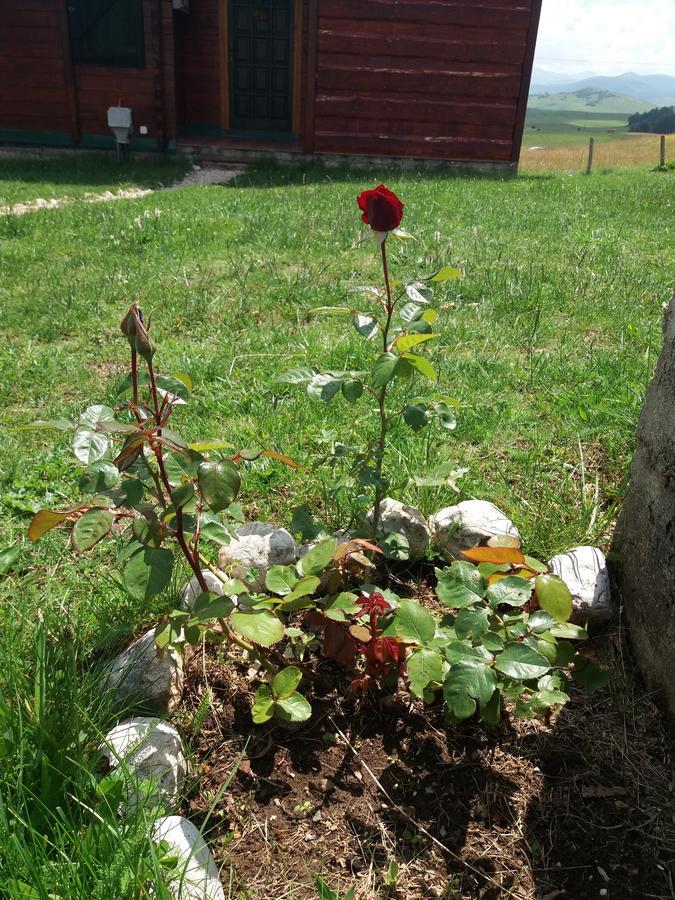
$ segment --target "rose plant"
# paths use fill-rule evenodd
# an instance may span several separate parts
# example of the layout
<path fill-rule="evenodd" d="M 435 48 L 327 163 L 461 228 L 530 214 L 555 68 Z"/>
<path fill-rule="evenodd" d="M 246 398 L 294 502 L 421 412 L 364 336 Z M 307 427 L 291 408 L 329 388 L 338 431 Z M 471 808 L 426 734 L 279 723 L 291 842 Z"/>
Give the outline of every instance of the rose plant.
<path fill-rule="evenodd" d="M 363 221 L 370 226 L 378 243 L 383 275 L 383 288 L 370 285 L 356 289 L 364 294 L 364 305 L 358 307 L 318 307 L 312 311 L 316 314 L 330 314 L 347 317 L 357 332 L 374 346 L 370 370 L 364 372 L 324 370 L 308 367 L 294 368 L 282 374 L 278 381 L 289 384 L 305 383 L 309 397 L 328 403 L 339 394 L 351 405 L 364 398 L 375 409 L 377 420 L 370 442 L 361 447 L 336 443 L 331 454 L 322 461 L 334 464 L 338 461 L 347 463 L 347 483 L 372 491 L 372 506 L 364 532 L 373 541 L 377 541 L 388 557 L 404 559 L 408 556 L 407 540 L 402 534 L 383 533 L 380 524 L 382 501 L 392 482 L 385 468 L 387 440 L 393 424 L 397 419 L 417 433 L 434 421 L 451 431 L 456 425 L 454 401 L 435 390 L 430 396 L 409 395 L 407 402 L 393 404 L 391 390 L 395 380 L 411 386 L 418 375 L 436 385 L 437 373 L 428 358 L 421 353 L 436 336 L 433 330 L 438 314 L 429 301 L 434 286 L 461 277 L 461 270 L 452 266 L 445 267 L 420 281 L 399 282 L 390 278 L 387 253 L 388 235 L 405 239 L 410 236 L 398 229 L 403 217 L 403 204 L 395 194 L 383 185 L 363 191 L 357 198 Z M 417 484 L 442 485 L 458 473 L 443 470 L 418 479 Z"/>

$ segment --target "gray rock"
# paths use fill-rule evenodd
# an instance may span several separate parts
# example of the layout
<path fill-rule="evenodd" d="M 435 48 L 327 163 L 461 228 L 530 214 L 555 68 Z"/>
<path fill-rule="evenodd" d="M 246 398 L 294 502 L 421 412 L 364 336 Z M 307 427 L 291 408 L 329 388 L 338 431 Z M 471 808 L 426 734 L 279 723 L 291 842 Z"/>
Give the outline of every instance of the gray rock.
<path fill-rule="evenodd" d="M 625 608 L 636 657 L 649 688 L 661 696 L 675 726 L 675 558 L 675 294 L 667 309 L 664 321 L 664 345 L 638 422 L 636 450 L 632 464 L 630 484 L 622 505 L 608 562 L 621 602 Z"/>
<path fill-rule="evenodd" d="M 180 860 L 175 871 L 167 885 L 173 900 L 226 900 L 215 862 L 207 846 L 196 827 L 185 818 L 178 816 L 167 816 L 157 820 L 152 831 L 155 842 L 166 841 Z"/>
<path fill-rule="evenodd" d="M 274 565 L 289 565 L 295 562 L 297 555 L 296 543 L 288 531 L 263 522 L 254 522 L 237 528 L 236 536 L 230 543 L 220 548 L 219 565 L 232 577 L 247 582 L 255 589 L 264 590 L 265 576 L 269 568 Z M 249 579 L 246 571 L 250 569 L 255 569 L 258 573 L 256 577 Z"/>
<path fill-rule="evenodd" d="M 185 586 L 181 592 L 181 597 L 180 604 L 181 608 L 186 610 L 191 609 L 202 592 L 202 590 L 195 575 Z M 203 572 L 209 591 L 219 596 L 223 596 L 223 582 L 216 574 L 206 568 Z M 222 577 L 227 578 L 224 572 Z"/>
<path fill-rule="evenodd" d="M 412 506 L 404 504 L 391 498 L 385 498 L 380 505 L 380 527 L 383 532 L 400 534 L 407 539 L 409 546 L 409 560 L 416 561 L 423 558 L 429 545 L 430 533 L 426 521 L 418 509 Z M 366 518 L 368 522 L 372 522 L 373 515 L 371 509 Z"/>
<path fill-rule="evenodd" d="M 574 607 L 573 620 L 581 625 L 587 623 L 591 626 L 601 626 L 607 624 L 612 618 L 613 610 L 608 570 L 604 555 L 597 547 L 581 546 L 552 558 L 548 563 L 550 570 L 564 581 L 572 594 Z"/>
<path fill-rule="evenodd" d="M 180 702 L 183 684 L 183 659 L 175 650 L 166 650 L 160 655 L 157 650 L 154 639 L 154 629 L 151 629 L 116 657 L 110 665 L 101 682 L 102 689 L 111 691 L 114 706 L 119 709 L 134 709 L 152 712 L 164 712 L 173 710 Z"/>
<path fill-rule="evenodd" d="M 111 770 L 123 765 L 130 775 L 130 780 L 125 808 L 131 810 L 146 802 L 144 791 L 139 790 L 139 781 L 151 781 L 155 784 L 158 797 L 165 806 L 172 806 L 176 803 L 187 772 L 187 766 L 180 737 L 176 729 L 167 722 L 154 717 L 136 717 L 120 723 L 106 735 L 103 753 Z"/>
<path fill-rule="evenodd" d="M 491 503 L 480 500 L 468 500 L 453 506 L 444 508 L 430 517 L 429 526 L 431 533 L 432 545 L 448 562 L 458 558 L 461 550 L 468 549 L 484 544 L 491 538 L 498 536 L 508 536 L 520 539 L 519 531 L 503 512 Z"/>

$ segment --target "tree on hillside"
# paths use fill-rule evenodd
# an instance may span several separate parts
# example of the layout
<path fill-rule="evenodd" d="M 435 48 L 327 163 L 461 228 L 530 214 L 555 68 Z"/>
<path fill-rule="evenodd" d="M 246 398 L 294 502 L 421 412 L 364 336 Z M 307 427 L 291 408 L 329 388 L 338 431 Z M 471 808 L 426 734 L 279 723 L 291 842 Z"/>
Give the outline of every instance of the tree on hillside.
<path fill-rule="evenodd" d="M 628 120 L 629 131 L 634 132 L 642 132 L 664 134 L 669 134 L 675 132 L 675 106 L 655 108 L 645 113 L 636 113 L 630 116 Z"/>

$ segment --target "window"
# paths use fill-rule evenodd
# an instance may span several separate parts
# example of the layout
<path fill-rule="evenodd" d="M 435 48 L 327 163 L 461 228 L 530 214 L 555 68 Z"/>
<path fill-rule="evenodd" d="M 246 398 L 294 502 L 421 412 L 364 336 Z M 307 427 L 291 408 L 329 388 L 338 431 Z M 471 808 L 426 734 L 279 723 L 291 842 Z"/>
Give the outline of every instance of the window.
<path fill-rule="evenodd" d="M 143 0 L 69 0 L 68 6 L 72 55 L 74 63 L 140 68 L 144 66 Z"/>

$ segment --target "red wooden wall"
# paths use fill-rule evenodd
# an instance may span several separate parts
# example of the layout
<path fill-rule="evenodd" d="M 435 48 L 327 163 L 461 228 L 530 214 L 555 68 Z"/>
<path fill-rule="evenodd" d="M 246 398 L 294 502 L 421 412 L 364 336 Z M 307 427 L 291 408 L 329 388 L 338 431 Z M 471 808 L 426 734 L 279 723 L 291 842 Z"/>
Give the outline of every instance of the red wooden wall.
<path fill-rule="evenodd" d="M 178 120 L 181 125 L 197 125 L 218 126 L 221 118 L 220 78 L 220 53 L 221 41 L 219 17 L 219 0 L 192 0 L 189 13 L 175 14 L 176 78 L 177 110 Z"/>
<path fill-rule="evenodd" d="M 514 158 L 514 144 L 520 142 L 517 125 L 528 36 L 534 19 L 532 7 L 538 0 L 318 0 L 318 37 L 316 82 L 314 104 L 314 148 L 316 152 L 433 157 L 463 160 L 508 161 Z M 529 84 L 529 65 L 525 85 Z"/>
<path fill-rule="evenodd" d="M 66 138 L 70 135 L 72 124 L 63 43 L 63 26 L 60 5 L 52 0 L 0 0 L 0 129 L 6 129 L 63 133 Z"/>
<path fill-rule="evenodd" d="M 70 61 L 66 0 L 0 0 L 0 133 L 52 133 L 54 142 L 72 142 L 90 145 L 113 143 L 107 120 L 107 107 L 120 103 L 132 107 L 136 138 L 141 125 L 146 126 L 145 144 L 163 147 L 167 139 L 175 138 L 175 117 L 173 15 L 171 0 L 142 0 L 145 43 L 145 68 L 133 68 L 83 65 L 73 66 Z"/>

